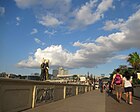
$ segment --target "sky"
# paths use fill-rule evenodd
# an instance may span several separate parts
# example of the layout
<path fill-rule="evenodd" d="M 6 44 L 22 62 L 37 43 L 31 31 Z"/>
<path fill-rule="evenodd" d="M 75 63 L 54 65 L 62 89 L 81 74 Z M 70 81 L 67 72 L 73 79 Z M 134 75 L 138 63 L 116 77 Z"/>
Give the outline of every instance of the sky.
<path fill-rule="evenodd" d="M 0 0 L 0 72 L 12 73 L 24 75 L 29 75 L 32 73 L 40 73 L 40 66 L 43 58 L 49 59 L 50 72 L 58 67 L 63 67 L 68 70 L 69 70 L 69 74 L 87 74 L 87 72 L 94 75 L 109 74 L 115 69 L 122 65 L 128 65 L 130 64 L 126 61 L 129 54 L 135 52 L 140 53 L 140 0 Z"/>

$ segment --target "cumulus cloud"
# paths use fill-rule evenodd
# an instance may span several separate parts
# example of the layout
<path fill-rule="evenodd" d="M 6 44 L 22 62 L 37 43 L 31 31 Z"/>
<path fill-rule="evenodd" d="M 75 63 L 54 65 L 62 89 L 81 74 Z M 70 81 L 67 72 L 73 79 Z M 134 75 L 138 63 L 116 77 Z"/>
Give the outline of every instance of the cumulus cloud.
<path fill-rule="evenodd" d="M 4 7 L 0 7 L 0 16 L 4 15 L 5 12 L 5 8 Z"/>
<path fill-rule="evenodd" d="M 90 0 L 80 7 L 81 8 L 74 9 L 74 7 L 72 7 L 72 0 L 34 0 L 15 0 L 16 4 L 18 7 L 23 9 L 30 8 L 33 10 L 35 9 L 39 9 L 34 11 L 36 15 L 38 23 L 46 27 L 51 27 L 63 25 L 68 25 L 67 27 L 71 29 L 74 29 L 87 26 L 93 24 L 104 17 L 104 13 L 110 8 L 114 8 L 113 4 L 113 0 L 103 0 L 100 2 L 99 2 L 96 0 Z"/>
<path fill-rule="evenodd" d="M 125 21 L 122 19 L 118 19 L 117 21 L 113 20 L 114 21 L 109 20 L 105 22 L 105 26 L 102 28 L 105 30 L 111 30 L 115 29 L 119 30 L 123 28 L 125 25 Z"/>
<path fill-rule="evenodd" d="M 32 35 L 38 33 L 38 30 L 35 28 L 33 28 L 31 33 L 30 34 Z"/>
<path fill-rule="evenodd" d="M 107 11 L 109 7 L 110 8 L 114 6 L 112 6 L 113 0 L 102 0 L 102 2 L 98 5 L 97 12 L 102 13 L 105 11 Z"/>
<path fill-rule="evenodd" d="M 61 66 L 69 68 L 76 68 L 85 67 L 89 68 L 91 67 L 95 67 L 98 65 L 106 63 L 112 59 L 125 59 L 125 56 L 117 56 L 116 53 L 117 52 L 132 48 L 140 48 L 140 36 L 139 38 L 140 32 L 140 11 L 139 9 L 136 13 L 129 17 L 122 29 L 118 32 L 105 36 L 101 36 L 97 38 L 94 42 L 80 42 L 78 41 L 73 43 L 73 47 L 78 47 L 79 49 L 73 53 L 70 52 L 65 49 L 60 45 L 53 45 L 44 49 L 42 49 L 38 48 L 32 57 L 29 56 L 29 58 L 18 63 L 18 66 L 23 67 L 37 67 L 40 65 L 39 64 L 43 58 L 46 58 L 50 60 L 50 64 L 52 67 L 55 66 Z"/>
<path fill-rule="evenodd" d="M 64 18 L 66 18 L 69 12 L 71 4 L 71 0 L 58 0 L 60 1 L 56 0 L 15 0 L 17 6 L 22 9 L 30 8 L 35 11 L 35 16 L 37 19 L 38 23 L 39 23 L 44 26 L 46 27 L 50 26 L 48 27 L 58 26 L 56 25 L 60 25 L 64 22 L 62 22 Z"/>
<path fill-rule="evenodd" d="M 108 61 L 111 61 L 115 59 L 127 60 L 128 58 L 128 56 L 126 55 L 117 55 L 115 56 L 109 59 L 111 60 Z"/>
<path fill-rule="evenodd" d="M 39 68 L 40 64 L 39 64 L 38 60 L 37 60 L 31 56 L 30 57 L 29 55 L 28 60 L 23 60 L 18 63 L 17 66 L 23 68 Z"/>
<path fill-rule="evenodd" d="M 133 46 L 137 48 L 140 48 L 140 43 L 139 45 L 140 41 L 140 35 L 139 37 L 140 33 L 140 8 L 136 13 L 129 17 L 129 18 L 126 22 L 126 24 L 125 29 L 127 29 L 122 31 L 125 32 L 126 35 L 128 39 L 125 43 L 124 41 L 125 44 L 130 44 L 128 45 Z"/>
<path fill-rule="evenodd" d="M 46 48 L 42 50 L 43 49 L 38 48 L 35 53 L 34 56 L 31 57 L 30 55 L 27 60 L 20 61 L 18 64 L 18 66 L 23 67 L 29 67 L 25 65 L 28 64 L 30 64 L 31 67 L 33 63 L 33 68 L 39 67 L 40 63 L 41 63 L 43 58 L 48 59 L 49 59 L 51 66 L 60 66 L 58 65 L 65 66 L 69 66 L 68 63 L 69 63 L 71 58 L 70 58 L 72 54 L 67 52 L 67 50 L 63 49 L 61 45 L 53 45 L 51 46 Z M 34 60 L 35 62 L 35 63 L 33 62 Z"/>
<path fill-rule="evenodd" d="M 86 4 L 80 7 L 82 8 L 76 9 L 75 14 L 75 19 L 72 24 L 71 27 L 71 29 L 74 29 L 78 27 L 85 26 L 93 24 L 97 21 L 104 17 L 104 12 L 108 10 L 109 8 L 113 7 L 112 3 L 114 2 L 111 0 L 102 0 L 102 2 L 97 6 L 97 2 L 97 0 L 89 0 L 91 1 L 84 3 Z M 96 10 L 94 9 L 96 8 Z M 98 8 L 95 7 L 98 6 L 96 7 Z"/>
<path fill-rule="evenodd" d="M 42 46 L 46 44 L 37 38 L 34 38 L 34 39 L 37 44 L 41 44 Z"/>

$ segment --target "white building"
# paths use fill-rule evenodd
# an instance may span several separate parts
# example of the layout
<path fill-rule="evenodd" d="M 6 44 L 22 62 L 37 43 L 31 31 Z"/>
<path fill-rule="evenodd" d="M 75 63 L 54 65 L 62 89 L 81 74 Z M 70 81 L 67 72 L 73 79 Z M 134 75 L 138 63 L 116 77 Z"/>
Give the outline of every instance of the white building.
<path fill-rule="evenodd" d="M 59 67 L 58 70 L 58 75 L 68 75 L 68 70 L 63 69 L 65 68 Z"/>
<path fill-rule="evenodd" d="M 62 67 L 59 67 L 58 69 L 51 71 L 54 73 L 52 73 L 54 77 L 61 76 L 68 75 L 68 70 L 66 70 Z"/>

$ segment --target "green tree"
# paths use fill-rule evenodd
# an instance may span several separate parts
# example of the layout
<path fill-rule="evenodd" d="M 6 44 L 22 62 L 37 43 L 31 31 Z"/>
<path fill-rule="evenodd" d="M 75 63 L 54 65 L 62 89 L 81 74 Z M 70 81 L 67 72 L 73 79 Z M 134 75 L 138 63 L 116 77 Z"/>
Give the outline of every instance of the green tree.
<path fill-rule="evenodd" d="M 127 60 L 128 63 L 129 61 L 129 64 L 133 67 L 136 72 L 140 70 L 140 55 L 136 52 L 129 54 L 129 56 Z"/>
<path fill-rule="evenodd" d="M 139 80 L 137 78 L 137 72 L 140 72 L 140 55 L 136 52 L 132 52 L 134 53 L 129 54 L 129 56 L 127 60 L 127 63 L 128 61 L 131 66 L 132 66 L 133 70 L 130 71 L 133 72 L 133 82 L 134 84 L 138 84 L 139 82 Z"/>

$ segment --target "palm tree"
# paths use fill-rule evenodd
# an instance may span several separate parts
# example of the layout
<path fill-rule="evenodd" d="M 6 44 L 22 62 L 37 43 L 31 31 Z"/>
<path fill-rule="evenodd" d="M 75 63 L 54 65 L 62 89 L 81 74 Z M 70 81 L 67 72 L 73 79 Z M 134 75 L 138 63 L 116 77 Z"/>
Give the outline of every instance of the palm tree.
<path fill-rule="evenodd" d="M 133 52 L 135 53 L 129 54 L 128 60 L 127 58 L 127 62 L 129 62 L 129 63 L 134 69 L 136 71 L 140 70 L 140 56 L 137 52 Z"/>

